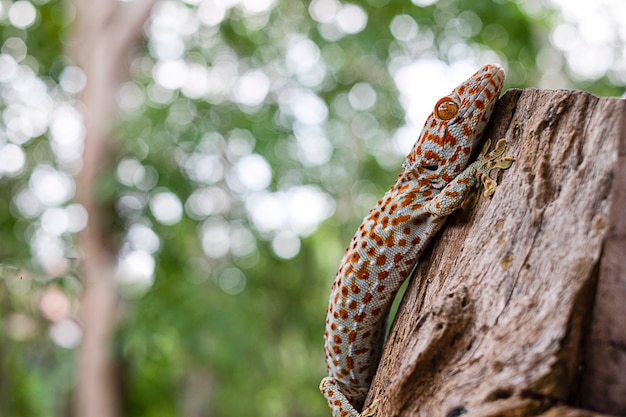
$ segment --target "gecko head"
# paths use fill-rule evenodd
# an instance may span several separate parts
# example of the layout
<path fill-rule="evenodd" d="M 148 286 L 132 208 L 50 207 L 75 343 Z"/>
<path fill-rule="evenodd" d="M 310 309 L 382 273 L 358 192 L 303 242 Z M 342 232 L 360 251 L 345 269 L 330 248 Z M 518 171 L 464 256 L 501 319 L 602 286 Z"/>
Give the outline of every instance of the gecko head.
<path fill-rule="evenodd" d="M 450 181 L 465 168 L 472 153 L 477 146 L 499 96 L 504 82 L 504 71 L 499 65 L 489 64 L 484 66 L 473 75 L 457 87 L 448 95 L 442 98 L 437 102 L 413 148 L 402 165 L 405 170 L 416 170 L 439 179 L 443 180 L 444 185 Z"/>

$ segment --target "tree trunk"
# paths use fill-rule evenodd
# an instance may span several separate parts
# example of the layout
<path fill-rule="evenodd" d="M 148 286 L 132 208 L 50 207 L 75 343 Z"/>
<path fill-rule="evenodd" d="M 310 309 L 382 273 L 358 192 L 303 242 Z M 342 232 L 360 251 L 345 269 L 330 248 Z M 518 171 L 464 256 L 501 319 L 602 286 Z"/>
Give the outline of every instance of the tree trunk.
<path fill-rule="evenodd" d="M 380 398 L 379 416 L 559 416 L 626 415 L 626 101 L 617 99 L 600 99 L 582 91 L 509 90 L 497 105 L 485 136 L 493 139 L 506 138 L 509 144 L 507 153 L 517 159 L 509 170 L 497 174 L 500 185 L 491 201 L 481 197 L 475 210 L 454 213 L 421 259 L 399 309 L 367 401 Z"/>
<path fill-rule="evenodd" d="M 77 176 L 77 201 L 85 207 L 88 213 L 88 224 L 78 239 L 84 288 L 80 311 L 81 324 L 84 332 L 83 339 L 78 355 L 75 416 L 104 417 L 114 417 L 119 415 L 119 401 L 114 375 L 114 366 L 110 352 L 111 337 L 116 323 L 116 306 L 117 298 L 114 279 L 117 251 L 108 221 L 116 213 L 110 213 L 102 204 L 95 192 L 101 170 L 114 164 L 113 129 L 118 111 L 116 94 L 120 86 L 128 77 L 131 53 L 143 35 L 142 29 L 153 4 L 154 0 L 142 0 L 126 3 L 115 0 L 73 0 L 76 10 L 76 23 L 74 35 L 70 41 L 69 55 L 84 72 L 87 79 L 86 87 L 80 97 L 84 119 L 85 135 L 82 170 Z"/>

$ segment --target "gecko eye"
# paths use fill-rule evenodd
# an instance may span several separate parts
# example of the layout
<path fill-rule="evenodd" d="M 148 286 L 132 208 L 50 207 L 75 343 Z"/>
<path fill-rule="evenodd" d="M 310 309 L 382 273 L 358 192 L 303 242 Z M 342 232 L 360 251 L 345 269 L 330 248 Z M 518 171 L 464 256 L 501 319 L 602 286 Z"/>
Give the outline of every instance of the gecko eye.
<path fill-rule="evenodd" d="M 421 166 L 428 171 L 437 171 L 439 167 L 437 164 L 426 164 Z"/>
<path fill-rule="evenodd" d="M 453 118 L 458 114 L 459 108 L 458 104 L 449 97 L 444 97 L 438 101 L 435 107 L 435 113 L 438 118 L 442 120 L 449 120 Z"/>

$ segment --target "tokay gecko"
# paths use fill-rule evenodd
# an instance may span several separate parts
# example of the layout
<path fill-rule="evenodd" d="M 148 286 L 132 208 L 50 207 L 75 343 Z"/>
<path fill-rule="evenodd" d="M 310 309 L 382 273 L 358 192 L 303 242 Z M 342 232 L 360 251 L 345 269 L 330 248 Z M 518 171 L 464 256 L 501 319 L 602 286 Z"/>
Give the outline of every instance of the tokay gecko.
<path fill-rule="evenodd" d="M 490 197 L 498 184 L 488 176 L 493 168 L 508 169 L 514 160 L 509 156 L 502 157 L 506 147 L 505 139 L 499 140 L 493 151 L 488 152 L 489 140 L 485 144 L 476 161 L 468 165 L 469 158 L 477 147 L 503 86 L 504 72 L 499 65 L 486 65 L 436 103 L 419 137 L 402 165 L 402 171 L 390 189 L 369 213 L 358 229 L 345 253 L 332 286 L 325 325 L 325 352 L 328 375 L 320 384 L 320 389 L 327 400 L 334 417 L 360 417 L 373 416 L 378 406 L 378 399 L 360 412 L 381 356 L 387 315 L 391 304 L 402 283 L 411 273 L 428 242 L 442 226 L 447 216 L 459 207 L 474 204 L 478 199 L 469 198 L 481 183 L 485 187 L 484 196 Z"/>

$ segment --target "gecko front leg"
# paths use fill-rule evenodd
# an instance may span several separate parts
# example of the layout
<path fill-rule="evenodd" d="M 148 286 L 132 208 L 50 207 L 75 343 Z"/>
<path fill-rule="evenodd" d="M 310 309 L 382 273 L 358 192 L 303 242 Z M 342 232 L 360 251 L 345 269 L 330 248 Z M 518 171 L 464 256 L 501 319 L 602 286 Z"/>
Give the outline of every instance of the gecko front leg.
<path fill-rule="evenodd" d="M 490 139 L 486 141 L 477 159 L 456 177 L 453 181 L 449 183 L 431 200 L 424 207 L 425 211 L 437 216 L 446 216 L 462 206 L 465 208 L 471 208 L 475 206 L 478 198 L 478 193 L 474 193 L 476 186 L 481 184 L 485 187 L 484 196 L 488 197 L 492 196 L 496 190 L 497 184 L 489 175 L 494 168 L 507 169 L 511 166 L 514 160 L 513 156 L 507 156 L 501 157 L 506 150 L 507 145 L 505 139 L 500 139 L 492 151 L 488 152 L 491 143 Z"/>

